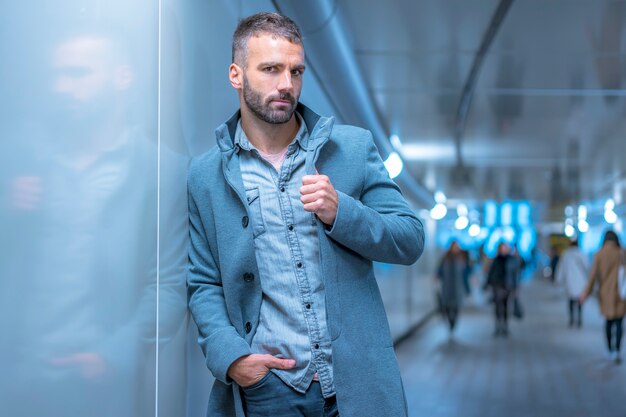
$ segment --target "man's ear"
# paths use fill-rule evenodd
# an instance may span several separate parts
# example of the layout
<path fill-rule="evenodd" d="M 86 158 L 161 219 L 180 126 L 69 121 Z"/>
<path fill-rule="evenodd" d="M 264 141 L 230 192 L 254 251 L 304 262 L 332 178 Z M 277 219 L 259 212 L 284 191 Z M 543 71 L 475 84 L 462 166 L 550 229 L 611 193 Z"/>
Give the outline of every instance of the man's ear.
<path fill-rule="evenodd" d="M 242 90 L 243 86 L 243 69 L 235 63 L 232 63 L 229 68 L 229 77 L 231 84 L 234 88 L 238 90 Z"/>

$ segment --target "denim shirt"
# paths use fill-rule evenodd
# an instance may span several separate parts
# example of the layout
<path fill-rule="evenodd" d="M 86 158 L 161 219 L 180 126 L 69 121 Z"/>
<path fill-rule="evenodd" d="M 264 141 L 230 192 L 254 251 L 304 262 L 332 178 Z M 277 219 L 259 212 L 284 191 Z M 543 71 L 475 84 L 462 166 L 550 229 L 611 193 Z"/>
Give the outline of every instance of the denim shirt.
<path fill-rule="evenodd" d="M 255 251 L 260 277 L 262 296 L 259 324 L 251 344 L 252 351 L 281 358 L 290 358 L 296 360 L 296 367 L 289 370 L 271 370 L 284 382 L 298 392 L 305 393 L 317 371 L 324 398 L 335 394 L 332 364 L 330 335 L 327 328 L 324 285 L 320 267 L 320 248 L 315 215 L 304 210 L 299 189 L 302 185 L 302 178 L 305 173 L 305 160 L 309 139 L 306 125 L 298 114 L 300 129 L 289 147 L 279 172 L 266 161 L 247 139 L 239 120 L 234 142 L 238 150 L 239 162 L 253 229 Z"/>

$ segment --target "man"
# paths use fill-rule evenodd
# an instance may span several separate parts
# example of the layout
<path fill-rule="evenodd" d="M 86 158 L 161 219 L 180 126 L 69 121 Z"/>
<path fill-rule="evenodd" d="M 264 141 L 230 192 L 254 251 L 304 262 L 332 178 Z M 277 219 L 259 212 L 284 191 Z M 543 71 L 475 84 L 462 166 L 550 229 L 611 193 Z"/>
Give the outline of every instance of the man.
<path fill-rule="evenodd" d="M 510 297 L 517 297 L 520 269 L 520 262 L 518 256 L 511 253 L 512 249 L 506 242 L 500 242 L 497 248 L 497 254 L 490 266 L 486 282 L 484 287 L 491 287 L 493 292 L 495 321 L 495 326 L 494 337 L 502 336 L 507 338 L 509 334 L 508 319 L 508 306 Z"/>
<path fill-rule="evenodd" d="M 278 14 L 260 13 L 240 21 L 233 38 L 233 61 L 229 69 L 230 82 L 239 94 L 240 110 L 216 131 L 218 147 L 192 161 L 188 178 L 191 240 L 188 285 L 189 306 L 199 330 L 199 340 L 209 368 L 216 378 L 209 403 L 208 416 L 386 416 L 407 416 L 406 403 L 381 297 L 372 271 L 372 261 L 412 264 L 422 254 L 424 238 L 423 227 L 388 176 L 369 132 L 352 126 L 334 126 L 334 119 L 320 116 L 298 102 L 305 68 L 304 50 L 299 29 L 291 20 Z"/>

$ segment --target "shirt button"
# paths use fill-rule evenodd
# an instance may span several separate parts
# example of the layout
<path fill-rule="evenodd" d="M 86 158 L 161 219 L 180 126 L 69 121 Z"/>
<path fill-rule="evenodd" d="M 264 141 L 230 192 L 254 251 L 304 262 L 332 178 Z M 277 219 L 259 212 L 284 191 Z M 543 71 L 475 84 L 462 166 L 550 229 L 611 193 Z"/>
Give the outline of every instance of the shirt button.
<path fill-rule="evenodd" d="M 246 273 L 243 274 L 243 278 L 245 282 L 252 282 L 254 279 L 254 274 L 246 272 Z"/>
<path fill-rule="evenodd" d="M 249 222 L 249 217 L 247 216 L 243 216 L 242 219 L 242 224 L 243 228 L 246 228 L 248 226 Z"/>
<path fill-rule="evenodd" d="M 299 268 L 302 268 L 303 265 L 302 262 L 299 262 L 295 265 Z"/>
<path fill-rule="evenodd" d="M 246 333 L 250 333 L 252 328 L 251 324 L 250 322 L 246 322 L 245 327 L 245 329 Z"/>
<path fill-rule="evenodd" d="M 288 224 L 288 230 L 291 231 L 294 229 L 294 226 L 290 224 L 289 226 Z"/>
<path fill-rule="evenodd" d="M 310 309 L 311 308 L 311 304 L 309 304 L 307 303 L 305 307 L 307 308 L 305 309 Z"/>
<path fill-rule="evenodd" d="M 280 191 L 283 192 L 285 192 L 285 187 L 280 187 Z"/>
<path fill-rule="evenodd" d="M 314 346 L 315 349 L 319 349 L 320 345 L 319 347 L 319 344 L 316 343 Z"/>

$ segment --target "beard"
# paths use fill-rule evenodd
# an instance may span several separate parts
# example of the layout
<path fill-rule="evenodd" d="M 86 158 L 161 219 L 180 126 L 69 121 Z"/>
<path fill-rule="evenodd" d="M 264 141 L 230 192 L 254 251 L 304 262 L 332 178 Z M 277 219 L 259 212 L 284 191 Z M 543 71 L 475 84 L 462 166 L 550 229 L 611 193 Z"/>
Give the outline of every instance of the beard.
<path fill-rule="evenodd" d="M 244 102 L 253 114 L 265 122 L 272 124 L 283 124 L 288 122 L 292 117 L 297 105 L 297 99 L 291 93 L 282 93 L 271 95 L 265 100 L 260 92 L 250 87 L 247 78 L 244 74 L 243 93 Z M 292 104 L 286 109 L 275 110 L 270 107 L 271 101 L 279 99 L 282 100 L 287 100 Z"/>

